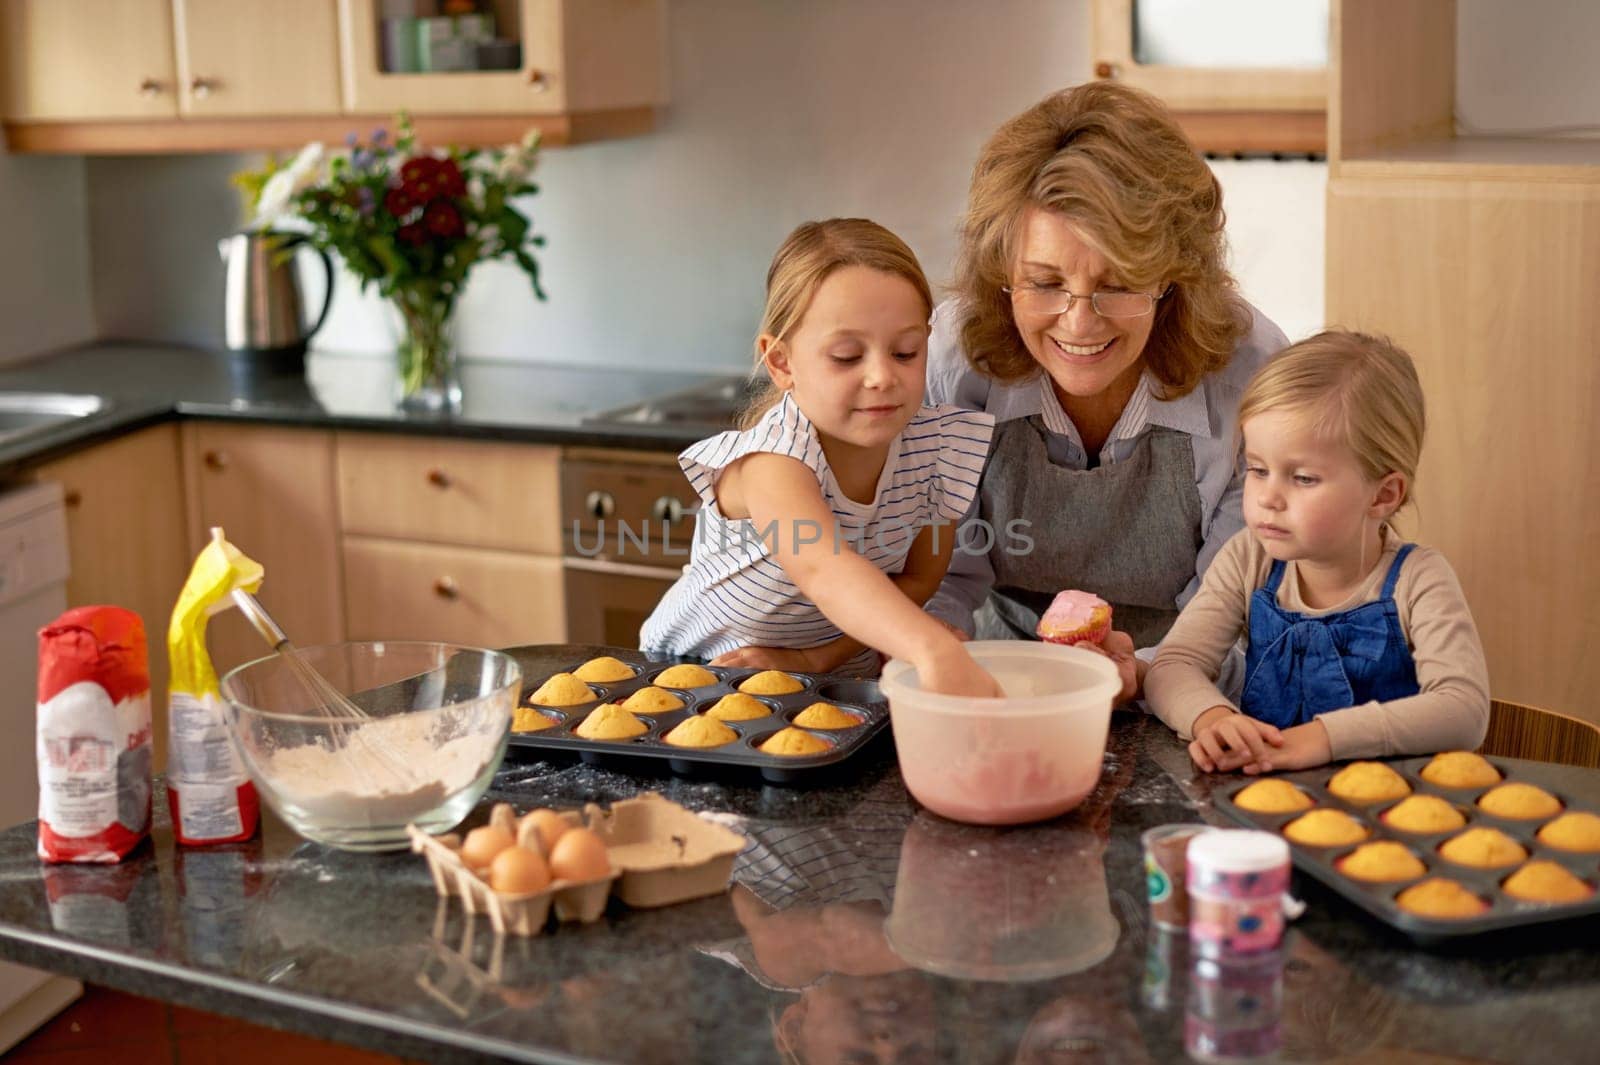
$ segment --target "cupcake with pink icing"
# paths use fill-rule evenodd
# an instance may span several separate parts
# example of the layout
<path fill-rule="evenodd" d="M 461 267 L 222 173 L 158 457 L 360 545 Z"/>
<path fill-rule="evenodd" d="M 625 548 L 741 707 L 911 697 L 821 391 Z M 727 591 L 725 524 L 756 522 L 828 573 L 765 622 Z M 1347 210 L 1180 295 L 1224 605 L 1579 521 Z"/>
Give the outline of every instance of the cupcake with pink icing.
<path fill-rule="evenodd" d="M 1077 590 L 1069 590 L 1058 593 L 1036 627 L 1036 634 L 1045 642 L 1069 645 L 1085 642 L 1100 644 L 1111 630 L 1112 608 L 1107 602 L 1092 594 Z"/>

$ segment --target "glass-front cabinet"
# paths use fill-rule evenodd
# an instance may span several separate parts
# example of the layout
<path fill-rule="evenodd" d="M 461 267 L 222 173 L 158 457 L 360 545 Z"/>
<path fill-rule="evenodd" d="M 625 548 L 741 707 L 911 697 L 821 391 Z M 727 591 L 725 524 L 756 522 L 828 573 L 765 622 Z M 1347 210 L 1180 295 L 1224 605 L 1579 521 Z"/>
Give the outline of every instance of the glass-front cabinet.
<path fill-rule="evenodd" d="M 345 110 L 354 113 L 381 113 L 404 109 L 417 114 L 545 114 L 598 112 L 659 105 L 665 101 L 663 0 L 488 0 L 455 4 L 418 0 L 341 0 Z"/>

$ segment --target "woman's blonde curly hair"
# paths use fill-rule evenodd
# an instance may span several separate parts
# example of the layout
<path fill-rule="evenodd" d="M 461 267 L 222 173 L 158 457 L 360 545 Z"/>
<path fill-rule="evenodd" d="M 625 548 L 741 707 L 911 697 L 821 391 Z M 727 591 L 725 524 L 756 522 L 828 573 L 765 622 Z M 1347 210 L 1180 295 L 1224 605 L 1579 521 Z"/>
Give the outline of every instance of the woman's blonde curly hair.
<path fill-rule="evenodd" d="M 1008 293 L 1022 220 L 1030 206 L 1066 215 L 1079 236 L 1106 257 L 1122 283 L 1135 288 L 1169 287 L 1156 306 L 1155 321 L 1142 358 L 1169 399 L 1188 393 L 1204 376 L 1227 365 L 1237 340 L 1249 329 L 1249 313 L 1225 264 L 1224 214 L 1220 184 L 1163 104 L 1150 94 L 1115 82 L 1095 81 L 1053 94 L 1004 124 L 988 141 L 975 166 L 952 286 L 967 315 L 961 329 L 962 346 L 973 368 L 1004 383 L 1024 379 L 1040 369 L 1019 335 Z"/>

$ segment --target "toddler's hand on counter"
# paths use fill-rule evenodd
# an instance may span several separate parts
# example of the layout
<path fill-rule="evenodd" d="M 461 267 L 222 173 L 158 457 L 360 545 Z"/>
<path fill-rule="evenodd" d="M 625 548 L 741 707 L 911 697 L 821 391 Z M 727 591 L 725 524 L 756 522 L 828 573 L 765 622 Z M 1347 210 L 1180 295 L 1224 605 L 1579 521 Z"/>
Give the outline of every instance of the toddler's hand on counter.
<path fill-rule="evenodd" d="M 711 659 L 709 664 L 722 667 L 744 667 L 808 673 L 829 673 L 841 663 L 833 662 L 826 652 L 832 645 L 828 644 L 819 647 L 806 649 L 793 649 L 757 646 L 742 647 Z"/>
<path fill-rule="evenodd" d="M 1283 746 L 1283 734 L 1276 727 L 1222 705 L 1208 710 L 1195 722 L 1195 738 L 1188 749 L 1193 761 L 1205 772 L 1228 772 L 1239 770 L 1252 775 L 1278 768 L 1276 748 Z"/>

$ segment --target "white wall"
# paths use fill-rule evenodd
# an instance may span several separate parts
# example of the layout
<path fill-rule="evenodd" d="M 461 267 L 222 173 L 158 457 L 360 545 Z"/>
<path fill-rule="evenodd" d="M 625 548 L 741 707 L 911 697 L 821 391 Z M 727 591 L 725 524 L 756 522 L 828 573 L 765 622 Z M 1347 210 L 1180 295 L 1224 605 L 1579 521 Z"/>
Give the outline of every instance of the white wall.
<path fill-rule="evenodd" d="M 857 213 L 881 221 L 909 241 L 936 283 L 947 279 L 971 167 L 981 144 L 997 124 L 1047 93 L 1089 76 L 1086 0 L 992 0 L 983 4 L 913 0 L 758 2 L 747 0 L 671 0 L 671 101 L 656 131 L 644 137 L 548 150 L 540 165 L 541 193 L 524 204 L 549 242 L 541 257 L 550 302 L 536 303 L 519 271 L 497 263 L 480 267 L 460 304 L 460 341 L 467 354 L 501 359 L 643 366 L 743 368 L 747 364 L 768 258 L 785 233 L 803 219 Z M 220 343 L 221 271 L 213 245 L 240 220 L 227 175 L 255 159 L 227 156 L 89 161 L 96 307 L 104 335 L 171 339 L 208 345 Z M 1245 293 L 1296 337 L 1321 325 L 1322 177 L 1312 163 L 1217 163 L 1227 194 L 1231 239 Z M 389 315 L 376 297 L 362 299 L 345 276 L 318 346 L 331 351 L 391 350 Z"/>
<path fill-rule="evenodd" d="M 0 233 L 5 234 L 0 259 L 0 363 L 91 339 L 95 335 L 88 264 L 89 249 L 83 160 L 76 158 L 14 156 L 0 150 Z"/>

